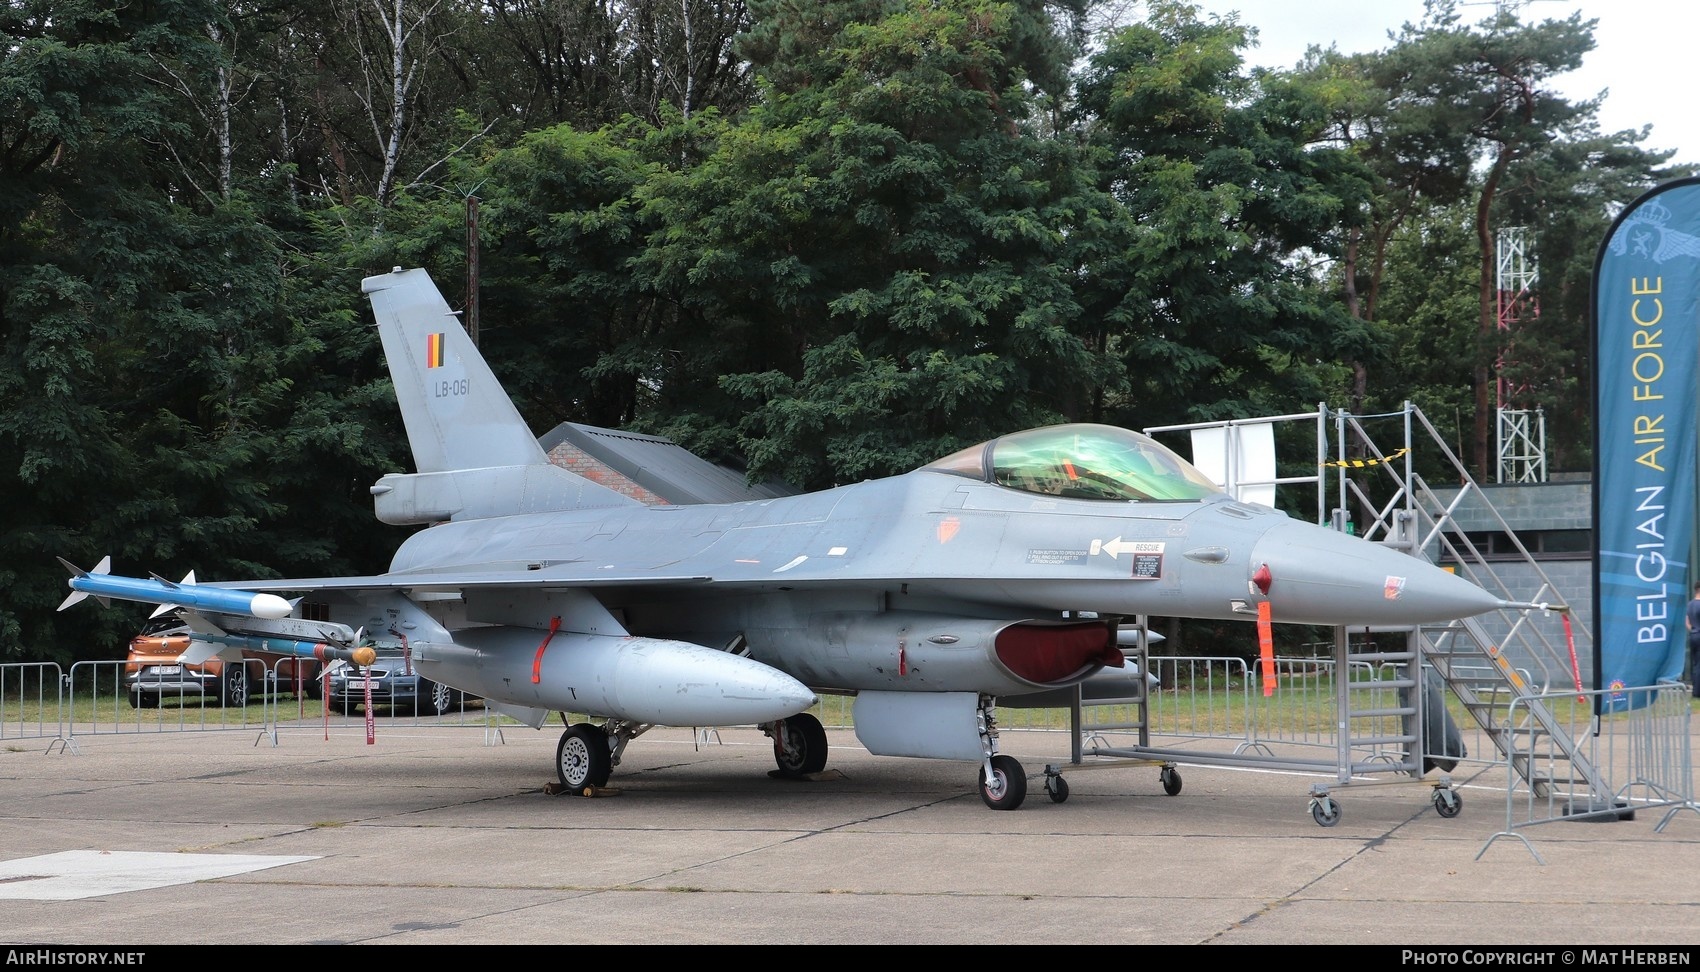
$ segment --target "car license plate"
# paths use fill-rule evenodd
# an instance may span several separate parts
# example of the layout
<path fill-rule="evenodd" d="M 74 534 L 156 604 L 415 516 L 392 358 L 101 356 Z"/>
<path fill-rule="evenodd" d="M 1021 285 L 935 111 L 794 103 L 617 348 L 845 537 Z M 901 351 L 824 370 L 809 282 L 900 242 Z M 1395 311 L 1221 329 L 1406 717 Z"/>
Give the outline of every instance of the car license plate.
<path fill-rule="evenodd" d="M 162 666 L 154 666 L 152 670 L 155 674 L 162 675 L 177 675 L 182 673 L 182 667 L 179 665 L 164 665 Z"/>

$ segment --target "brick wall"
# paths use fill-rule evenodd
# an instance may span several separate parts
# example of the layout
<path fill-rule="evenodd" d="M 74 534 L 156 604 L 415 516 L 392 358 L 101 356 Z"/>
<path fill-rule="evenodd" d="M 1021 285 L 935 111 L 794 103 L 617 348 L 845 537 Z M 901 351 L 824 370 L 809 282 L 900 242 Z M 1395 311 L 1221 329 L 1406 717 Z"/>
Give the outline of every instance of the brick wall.
<path fill-rule="evenodd" d="M 648 505 L 666 505 L 669 501 L 627 478 L 571 444 L 563 442 L 555 446 L 549 453 L 550 462 L 594 482 Z"/>

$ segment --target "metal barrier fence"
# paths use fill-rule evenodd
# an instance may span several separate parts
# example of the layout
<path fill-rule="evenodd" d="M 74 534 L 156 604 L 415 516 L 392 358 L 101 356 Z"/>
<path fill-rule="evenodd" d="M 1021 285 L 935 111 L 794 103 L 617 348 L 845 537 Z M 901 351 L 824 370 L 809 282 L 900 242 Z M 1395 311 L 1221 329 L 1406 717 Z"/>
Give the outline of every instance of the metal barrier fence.
<path fill-rule="evenodd" d="M 263 706 L 241 704 L 230 704 L 217 693 L 217 682 L 206 682 L 184 677 L 175 692 L 133 694 L 127 680 L 127 661 L 82 661 L 71 665 L 65 699 L 67 739 L 73 741 L 80 736 L 123 733 L 230 730 L 260 732 L 266 728 Z M 264 664 L 256 661 L 243 667 L 255 678 L 264 680 Z M 183 666 L 170 666 L 179 670 L 170 674 L 181 677 Z"/>
<path fill-rule="evenodd" d="M 66 692 L 65 675 L 57 662 L 0 664 L 0 739 L 36 738 L 63 739 L 65 721 L 64 700 Z"/>
<path fill-rule="evenodd" d="M 1691 764 L 1692 691 L 1686 684 L 1668 683 L 1656 686 L 1558 693 L 1511 701 L 1502 728 L 1505 738 L 1505 828 L 1487 839 L 1477 859 L 1500 837 L 1517 837 L 1540 864 L 1545 862 L 1521 830 L 1562 821 L 1619 821 L 1633 819 L 1637 811 L 1667 808 L 1653 831 L 1660 833 L 1683 808 L 1700 813 L 1695 801 Z M 1568 770 L 1573 758 L 1555 743 L 1553 730 L 1566 732 L 1578 745 L 1577 756 L 1590 762 L 1605 792 Z M 1556 726 L 1538 724 L 1536 701 Z"/>
<path fill-rule="evenodd" d="M 1346 753 L 1339 734 L 1335 662 L 1325 658 L 1276 658 L 1274 693 L 1263 695 L 1261 668 L 1237 657 L 1161 657 L 1148 659 L 1161 684 L 1140 700 L 1084 704 L 1076 726 L 1070 709 L 999 708 L 999 723 L 1006 728 L 1055 731 L 1107 765 L 1125 761 L 1267 766 L 1335 776 L 1340 782 L 1383 763 L 1390 772 L 1401 766 L 1402 748 L 1373 740 Z M 1486 731 L 1453 709 L 1466 743 L 1464 754 L 1435 754 L 1452 761 L 1504 772 L 1505 824 L 1481 849 L 1503 836 L 1516 836 L 1542 862 L 1520 830 L 1550 822 L 1633 817 L 1635 811 L 1669 807 L 1655 829 L 1659 830 L 1682 808 L 1698 811 L 1691 772 L 1691 693 L 1687 685 L 1556 693 L 1507 701 L 1505 716 Z M 248 731 L 278 746 L 280 732 L 366 733 L 369 741 L 383 728 L 483 728 L 488 745 L 510 721 L 475 699 L 456 697 L 454 706 L 439 716 L 382 704 L 331 704 L 326 674 L 313 684 L 298 684 L 253 660 L 243 667 L 257 691 L 250 705 L 230 705 L 217 690 L 143 702 L 129 690 L 125 661 L 76 662 L 67 673 L 54 663 L 0 664 L 0 738 L 44 738 L 72 749 L 78 736 L 193 731 Z M 1561 775 L 1565 756 L 1554 732 L 1582 744 L 1581 753 L 1610 785 L 1608 794 Z M 829 728 L 853 728 L 851 696 L 823 696 L 811 711 Z M 1397 666 L 1352 662 L 1349 672 L 1357 690 L 1399 682 Z M 1398 715 L 1386 728 L 1356 728 L 1355 736 L 1374 740 L 1408 729 Z M 1544 732 L 1531 729 L 1538 709 L 1559 721 Z M 1619 711 L 1593 716 L 1601 696 Z M 1499 732 L 1509 740 L 1505 753 L 1489 732 Z"/>
<path fill-rule="evenodd" d="M 464 725 L 486 727 L 490 716 L 479 702 L 454 694 L 449 709 L 441 715 L 421 714 L 416 708 L 374 704 L 381 714 L 363 705 L 333 706 L 326 700 L 327 680 L 323 672 L 319 678 L 302 682 L 278 671 L 283 662 L 269 666 L 253 658 L 239 664 L 245 687 L 235 699 L 224 689 L 234 663 L 226 663 L 216 677 L 186 673 L 178 666 L 167 666 L 147 692 L 135 691 L 132 667 L 126 660 L 77 662 L 56 684 L 50 699 L 43 679 L 43 698 L 32 704 L 15 704 L 16 712 L 0 708 L 0 712 L 18 720 L 17 734 L 60 737 L 73 747 L 78 736 L 196 731 L 247 731 L 277 746 L 280 731 L 374 731 L 377 726 Z"/>
<path fill-rule="evenodd" d="M 371 712 L 364 706 L 333 705 L 323 699 L 329 689 L 324 676 L 303 686 L 254 659 L 243 665 L 251 690 L 248 705 L 229 705 L 213 682 L 203 691 L 193 686 L 147 698 L 132 694 L 125 660 L 77 662 L 66 675 L 53 663 L 0 666 L 0 736 L 52 737 L 119 733 L 232 730 L 276 733 L 278 729 L 360 729 Z M 1331 751 L 1336 747 L 1333 661 L 1325 659 L 1276 658 L 1278 692 L 1270 698 L 1262 696 L 1260 676 L 1239 657 L 1163 657 L 1150 660 L 1162 683 L 1148 697 L 1149 732 L 1173 743 L 1224 743 L 1232 752 L 1266 754 L 1300 748 Z M 377 725 L 488 726 L 494 716 L 479 700 L 456 696 L 449 712 L 438 716 L 376 701 Z M 1140 715 L 1136 701 L 1084 706 L 1083 732 L 1103 747 L 1113 747 L 1117 735 L 1139 729 Z M 1013 729 L 1071 731 L 1068 708 L 999 708 L 1000 725 Z M 828 728 L 853 729 L 853 697 L 826 695 L 810 710 Z M 1370 681 L 1394 677 L 1391 669 L 1354 663 L 1354 678 Z"/>

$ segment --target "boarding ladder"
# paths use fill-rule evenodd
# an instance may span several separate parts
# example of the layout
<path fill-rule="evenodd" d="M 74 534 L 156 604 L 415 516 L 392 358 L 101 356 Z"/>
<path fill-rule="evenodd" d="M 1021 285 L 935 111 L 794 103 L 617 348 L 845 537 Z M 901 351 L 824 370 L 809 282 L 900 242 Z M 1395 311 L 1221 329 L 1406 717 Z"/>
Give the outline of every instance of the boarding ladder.
<path fill-rule="evenodd" d="M 1546 609 L 1507 609 L 1437 625 L 1375 630 L 1336 628 L 1334 642 L 1334 760 L 1323 761 L 1243 746 L 1228 754 L 1152 747 L 1147 700 L 1104 700 L 1093 705 L 1137 701 L 1137 718 L 1126 722 L 1084 721 L 1078 701 L 1072 713 L 1074 742 L 1071 764 L 1081 765 L 1087 732 L 1137 730 L 1137 746 L 1091 745 L 1089 755 L 1162 762 L 1166 791 L 1178 792 L 1177 762 L 1335 772 L 1340 786 L 1378 773 L 1422 778 L 1434 765 L 1449 771 L 1462 754 L 1445 749 L 1446 734 L 1429 723 L 1452 726 L 1443 703 L 1449 690 L 1500 756 L 1538 796 L 1545 797 L 1557 785 L 1586 786 L 1593 803 L 1611 806 L 1609 785 L 1544 703 L 1551 692 L 1580 686 L 1575 637 L 1591 640 L 1591 632 L 1568 625 L 1569 604 L 1421 411 L 1408 402 L 1400 412 L 1360 417 L 1321 406 L 1315 413 L 1145 429 L 1155 435 L 1208 429 L 1227 458 L 1219 479 L 1236 498 L 1251 499 L 1242 487 L 1305 486 L 1315 488 L 1317 522 L 1450 568 L 1506 602 L 1547 605 Z M 1300 474 L 1258 479 L 1237 468 L 1235 437 L 1240 427 L 1303 422 L 1315 423 L 1315 465 Z M 1472 516 L 1508 538 L 1518 556 L 1489 562 L 1456 515 L 1467 502 Z M 1439 461 L 1425 453 L 1423 465 L 1462 485 L 1436 491 L 1419 472 L 1413 446 L 1424 433 L 1438 451 Z M 1311 814 L 1326 827 L 1339 817 L 1326 784 L 1312 786 Z M 1458 812 L 1459 803 L 1444 772 L 1435 786 L 1435 809 L 1448 817 Z M 1396 424 L 1398 448 L 1385 449 L 1371 432 Z M 1520 590 L 1512 591 L 1492 564 L 1517 566 Z M 1047 766 L 1047 786 L 1060 800 L 1059 765 Z M 1147 663 L 1143 638 L 1136 661 Z"/>
<path fill-rule="evenodd" d="M 1335 457 L 1326 462 L 1335 470 L 1337 503 L 1332 514 L 1337 528 L 1347 509 L 1366 511 L 1363 537 L 1444 564 L 1506 601 L 1549 605 L 1548 609 L 1512 609 L 1406 631 L 1404 648 L 1393 651 L 1352 651 L 1346 631 L 1339 636 L 1337 652 L 1354 663 L 1391 665 L 1399 674 L 1392 682 L 1346 680 L 1349 689 L 1340 693 L 1344 752 L 1384 744 L 1403 745 L 1407 754 L 1440 753 L 1424 733 L 1427 684 L 1409 673 L 1431 670 L 1498 750 L 1501 758 L 1541 798 L 1557 784 L 1574 791 L 1582 785 L 1599 805 L 1611 806 L 1611 787 L 1546 705 L 1543 695 L 1575 683 L 1574 648 L 1556 645 L 1550 621 L 1565 620 L 1569 605 L 1429 421 L 1408 402 L 1400 414 L 1360 417 L 1333 412 Z M 1454 516 L 1466 502 L 1478 518 L 1485 513 L 1515 548 L 1525 576 L 1536 578 L 1537 591 L 1512 592 Z M 1413 443 L 1425 432 L 1460 485 L 1442 492 L 1431 488 L 1413 462 Z M 1397 452 L 1381 448 L 1370 434 L 1368 419 L 1394 419 L 1401 425 L 1403 444 Z M 1380 731 L 1389 715 L 1414 731 L 1390 738 Z M 1400 704 L 1386 705 L 1386 688 L 1401 691 Z M 1410 758 L 1404 768 L 1418 776 L 1425 768 Z M 1565 622 L 1566 644 L 1574 646 L 1574 630 Z"/>

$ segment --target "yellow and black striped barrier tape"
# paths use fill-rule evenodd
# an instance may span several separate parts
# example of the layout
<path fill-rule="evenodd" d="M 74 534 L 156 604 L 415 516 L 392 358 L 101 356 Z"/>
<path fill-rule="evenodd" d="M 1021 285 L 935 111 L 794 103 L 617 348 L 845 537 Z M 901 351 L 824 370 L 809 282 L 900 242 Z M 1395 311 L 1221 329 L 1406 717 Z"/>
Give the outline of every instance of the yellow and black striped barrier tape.
<path fill-rule="evenodd" d="M 1354 468 L 1365 468 L 1393 461 L 1401 457 L 1411 450 L 1407 447 L 1398 450 L 1383 457 L 1368 459 L 1348 459 L 1322 463 L 1323 467 Z"/>

